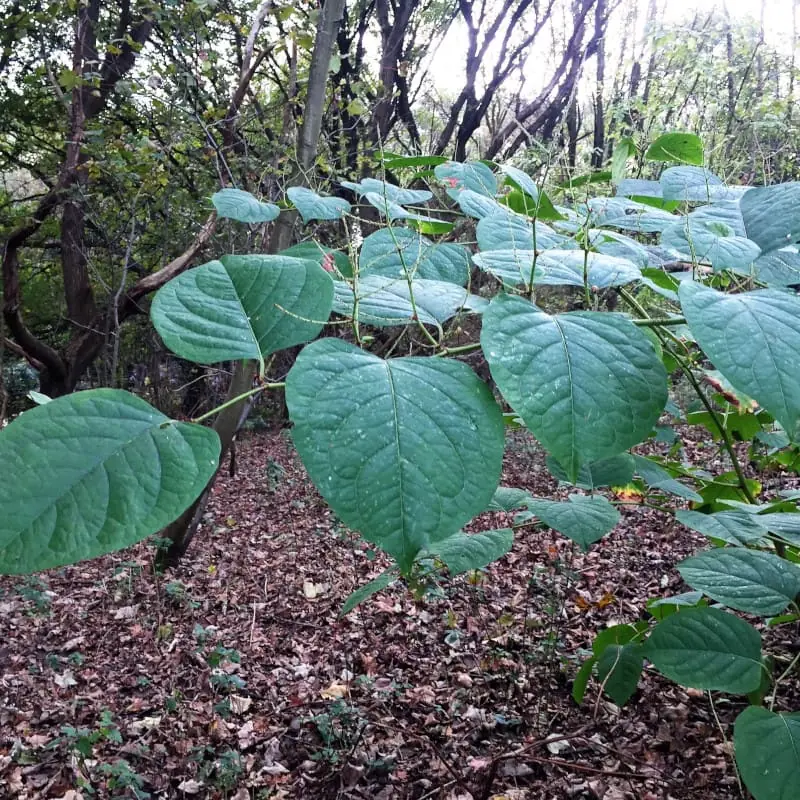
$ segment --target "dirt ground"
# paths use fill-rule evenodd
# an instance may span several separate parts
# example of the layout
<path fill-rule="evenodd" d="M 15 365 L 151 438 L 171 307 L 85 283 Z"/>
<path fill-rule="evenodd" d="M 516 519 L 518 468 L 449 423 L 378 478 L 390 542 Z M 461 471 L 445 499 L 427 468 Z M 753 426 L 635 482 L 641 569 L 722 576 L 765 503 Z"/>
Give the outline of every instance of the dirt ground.
<path fill-rule="evenodd" d="M 619 710 L 591 684 L 582 707 L 571 699 L 572 678 L 597 628 L 640 618 L 647 599 L 685 590 L 674 565 L 704 541 L 652 508 L 626 507 L 615 531 L 585 555 L 562 537 L 547 531 L 519 532 L 512 552 L 480 577 L 444 580 L 419 602 L 398 583 L 342 619 L 338 614 L 347 595 L 389 565 L 383 557 L 340 525 L 310 484 L 283 431 L 249 433 L 239 445 L 237 475 L 221 477 L 197 538 L 180 566 L 163 576 L 154 575 L 152 542 L 112 556 L 34 577 L 0 580 L 0 797 L 5 798 L 334 798 L 656 800 L 723 800 L 742 797 L 732 760 L 730 723 L 746 700 L 681 689 L 647 669 L 629 706 Z M 545 470 L 542 453 L 523 434 L 509 440 L 503 482 L 545 496 L 567 496 Z M 477 531 L 509 521 L 501 514 L 484 514 L 470 526 Z"/>

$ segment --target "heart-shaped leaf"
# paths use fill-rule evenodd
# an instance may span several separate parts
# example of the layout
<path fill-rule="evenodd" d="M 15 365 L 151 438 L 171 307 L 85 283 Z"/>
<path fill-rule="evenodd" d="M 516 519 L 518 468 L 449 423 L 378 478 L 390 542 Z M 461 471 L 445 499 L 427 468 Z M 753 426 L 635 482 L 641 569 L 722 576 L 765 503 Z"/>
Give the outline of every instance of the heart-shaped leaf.
<path fill-rule="evenodd" d="M 706 536 L 732 544 L 742 546 L 757 542 L 766 537 L 768 531 L 767 527 L 760 522 L 757 516 L 741 511 L 723 511 L 711 514 L 705 514 L 697 511 L 679 510 L 675 515 L 678 522 Z"/>
<path fill-rule="evenodd" d="M 456 199 L 462 211 L 469 216 L 479 219 L 499 213 L 502 213 L 504 209 L 496 200 L 484 194 L 475 192 L 469 189 L 462 190 L 450 190 L 456 192 Z"/>
<path fill-rule="evenodd" d="M 761 651 L 761 638 L 757 630 L 736 616 L 715 608 L 690 608 L 668 616 L 655 627 L 645 646 L 645 655 L 663 675 L 680 684 L 691 688 L 723 691 L 738 694 L 747 694 L 759 686 L 762 672 Z"/>
<path fill-rule="evenodd" d="M 120 390 L 100 389 L 70 394 L 25 412 L 0 433 L 0 459 L 5 473 L 0 485 L 0 574 L 29 573 L 88 559 L 127 547 L 160 530 L 180 515 L 198 496 L 217 469 L 220 447 L 216 432 L 199 425 L 172 421 L 140 398 Z"/>
<path fill-rule="evenodd" d="M 691 166 L 668 167 L 660 177 L 664 200 L 676 200 L 686 202 L 708 202 L 714 198 L 714 187 L 722 187 L 723 183 L 718 177 L 703 167 Z"/>
<path fill-rule="evenodd" d="M 340 218 L 351 210 L 351 206 L 349 202 L 341 198 L 330 196 L 322 196 L 305 187 L 290 187 L 287 191 L 287 196 L 300 214 L 304 223 L 314 220 L 335 220 Z"/>
<path fill-rule="evenodd" d="M 602 495 L 588 496 L 576 495 L 569 495 L 567 502 L 562 502 L 539 499 L 533 499 L 526 504 L 530 512 L 551 528 L 561 533 L 577 543 L 585 552 L 589 546 L 603 537 L 617 525 L 620 518 L 619 512 Z"/>
<path fill-rule="evenodd" d="M 764 616 L 771 616 L 782 613 L 800 592 L 800 568 L 774 554 L 741 548 L 716 548 L 683 560 L 677 568 L 688 585 L 733 609 Z"/>
<path fill-rule="evenodd" d="M 638 644 L 619 645 L 613 644 L 605 648 L 602 654 L 597 661 L 597 673 L 606 694 L 620 707 L 624 706 L 636 691 L 643 668 L 642 646 Z"/>
<path fill-rule="evenodd" d="M 344 252 L 327 247 L 313 240 L 306 240 L 281 251 L 280 255 L 313 261 L 323 267 L 328 272 L 338 273 L 346 278 L 352 278 L 353 274 L 352 265 L 348 257 Z M 330 269 L 334 266 L 335 270 Z M 330 264 L 332 258 L 333 264 Z"/>
<path fill-rule="evenodd" d="M 701 495 L 678 481 L 664 468 L 649 458 L 644 456 L 634 455 L 635 467 L 637 473 L 648 486 L 666 493 L 675 495 L 695 502 L 702 503 L 703 499 Z"/>
<path fill-rule="evenodd" d="M 774 250 L 768 254 L 760 256 L 754 263 L 755 274 L 758 280 L 764 283 L 779 286 L 800 286 L 800 253 L 794 250 Z"/>
<path fill-rule="evenodd" d="M 673 132 L 661 135 L 651 144 L 645 154 L 645 158 L 651 161 L 666 162 L 675 162 L 702 166 L 704 159 L 704 154 L 702 140 L 696 134 L 688 133 Z"/>
<path fill-rule="evenodd" d="M 756 800 L 788 800 L 796 796 L 800 781 L 800 713 L 777 714 L 762 707 L 751 706 L 742 712 L 736 720 L 734 728 L 734 745 L 736 759 L 743 781 Z"/>
<path fill-rule="evenodd" d="M 436 166 L 434 170 L 435 176 L 451 188 L 460 189 L 468 189 L 493 198 L 497 193 L 497 181 L 496 177 L 490 168 L 481 162 L 467 162 L 463 163 L 450 161 Z"/>
<path fill-rule="evenodd" d="M 399 205 L 425 203 L 433 197 L 432 191 L 424 190 L 416 190 L 403 188 L 374 178 L 365 178 L 359 183 L 345 181 L 341 182 L 342 186 L 351 190 L 363 197 L 369 194 L 375 194 L 391 202 Z"/>
<path fill-rule="evenodd" d="M 406 278 L 407 274 L 414 278 L 446 281 L 464 286 L 469 279 L 470 261 L 469 251 L 463 246 L 450 243 L 435 243 L 413 230 L 395 227 L 380 229 L 364 239 L 359 256 L 359 274 Z"/>
<path fill-rule="evenodd" d="M 694 219 L 691 214 L 663 230 L 660 245 L 674 250 L 688 261 L 702 261 L 710 263 L 716 271 L 728 269 L 749 273 L 751 266 L 761 253 L 757 244 L 749 239 L 734 234 L 734 229 L 726 223 Z"/>
<path fill-rule="evenodd" d="M 498 529 L 469 534 L 461 531 L 433 545 L 432 553 L 440 558 L 453 576 L 472 570 L 481 569 L 506 555 L 513 545 L 513 531 L 509 529 Z"/>
<path fill-rule="evenodd" d="M 320 331 L 332 311 L 333 283 L 329 275 L 315 262 L 279 255 L 246 255 L 224 257 L 183 273 L 159 289 L 150 308 L 152 321 L 167 346 L 179 356 L 200 363 L 215 363 L 228 360 L 255 359 L 263 362 L 265 356 L 281 349 L 313 339 Z"/>
<path fill-rule="evenodd" d="M 272 221 L 278 217 L 280 210 L 277 206 L 271 203 L 264 203 L 259 201 L 250 193 L 239 189 L 227 188 L 212 195 L 212 202 L 220 217 L 229 218 L 241 222 L 256 224 Z"/>
<path fill-rule="evenodd" d="M 771 186 L 752 188 L 743 195 L 740 201 L 741 211 L 748 237 L 757 243 L 765 254 L 800 241 L 800 182 L 789 182 Z"/>
<path fill-rule="evenodd" d="M 442 281 L 422 280 L 412 280 L 410 289 L 407 280 L 368 276 L 358 282 L 359 301 L 358 306 L 358 317 L 362 323 L 379 327 L 404 325 L 413 320 L 418 320 L 426 324 L 440 325 L 457 314 L 460 309 L 468 306 L 473 297 L 463 288 L 455 284 Z M 345 316 L 352 316 L 354 312 L 354 290 L 346 283 L 337 280 L 334 284 L 334 295 L 333 310 Z"/>
<path fill-rule="evenodd" d="M 684 282 L 679 289 L 681 304 L 691 330 L 700 345 L 719 371 L 736 389 L 754 399 L 779 421 L 793 442 L 800 438 L 800 372 L 797 368 L 797 355 L 800 350 L 800 297 L 777 290 L 761 290 L 733 295 L 728 295 L 692 282 Z"/>
<path fill-rule="evenodd" d="M 618 454 L 641 441 L 650 433 L 667 400 L 667 374 L 652 345 L 633 323 L 621 314 L 585 312 L 549 315 L 522 298 L 500 294 L 484 314 L 481 343 L 493 376 L 504 396 L 534 435 L 563 467 L 569 480 L 574 481 L 582 464 Z"/>
<path fill-rule="evenodd" d="M 615 456 L 587 463 L 581 466 L 577 476 L 574 480 L 570 480 L 561 466 L 550 456 L 546 456 L 546 465 L 551 474 L 560 482 L 569 483 L 586 490 L 593 490 L 601 487 L 616 486 L 625 486 L 633 479 L 635 462 L 633 456 L 627 452 Z"/>
<path fill-rule="evenodd" d="M 555 231 L 543 222 L 538 221 L 534 222 L 518 214 L 511 212 L 502 212 L 482 218 L 479 222 L 476 231 L 479 251 L 483 252 L 494 250 L 539 250 L 560 247 L 566 249 L 571 245 L 577 247 L 573 240 Z"/>
<path fill-rule="evenodd" d="M 339 340 L 323 339 L 304 348 L 287 378 L 286 395 L 295 445 L 313 482 L 343 522 L 392 555 L 406 571 L 421 550 L 432 551 L 437 543 L 452 535 L 489 503 L 499 480 L 504 442 L 504 427 L 501 413 L 490 392 L 466 364 L 441 358 L 403 358 L 384 360 Z"/>

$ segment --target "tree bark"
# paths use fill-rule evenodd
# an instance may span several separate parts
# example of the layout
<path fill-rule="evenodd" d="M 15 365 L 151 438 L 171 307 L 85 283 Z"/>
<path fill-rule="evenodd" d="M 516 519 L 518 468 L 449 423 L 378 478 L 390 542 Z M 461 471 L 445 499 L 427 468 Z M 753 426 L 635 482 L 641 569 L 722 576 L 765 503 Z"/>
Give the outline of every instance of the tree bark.
<path fill-rule="evenodd" d="M 322 10 L 317 30 L 309 75 L 307 96 L 302 125 L 298 133 L 297 148 L 297 167 L 294 174 L 293 185 L 305 185 L 316 156 L 323 119 L 328 72 L 338 29 L 344 9 L 344 0 L 327 0 Z M 197 500 L 176 520 L 160 532 L 160 537 L 170 543 L 160 551 L 158 562 L 160 567 L 165 568 L 176 565 L 186 552 L 196 533 L 218 474 L 219 468 Z M 237 433 L 246 420 L 250 407 L 249 400 L 243 400 L 227 407 L 218 414 L 214 426 L 221 443 L 220 464 L 233 444 Z M 256 361 L 239 361 L 235 365 L 226 400 L 232 400 L 251 389 L 257 372 Z M 274 255 L 291 244 L 296 212 L 284 211 L 277 221 L 270 237 L 267 250 Z"/>

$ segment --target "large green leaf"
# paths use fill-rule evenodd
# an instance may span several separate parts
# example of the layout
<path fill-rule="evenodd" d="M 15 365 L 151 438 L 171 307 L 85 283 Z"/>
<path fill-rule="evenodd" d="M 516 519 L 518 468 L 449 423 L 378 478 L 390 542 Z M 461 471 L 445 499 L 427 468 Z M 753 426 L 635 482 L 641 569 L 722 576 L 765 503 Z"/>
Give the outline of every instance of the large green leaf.
<path fill-rule="evenodd" d="M 794 250 L 785 250 L 775 250 L 758 258 L 754 263 L 755 275 L 759 281 L 776 286 L 792 286 L 796 287 L 800 285 L 800 254 Z"/>
<path fill-rule="evenodd" d="M 743 711 L 736 720 L 734 728 L 734 745 L 736 759 L 743 781 L 756 800 L 795 800 L 800 790 L 800 713 L 775 713 L 764 708 L 751 706 Z"/>
<path fill-rule="evenodd" d="M 352 265 L 348 257 L 344 252 L 327 247 L 314 240 L 306 240 L 281 251 L 280 255 L 309 260 L 321 265 L 329 272 L 331 271 L 331 258 L 336 269 L 343 277 L 352 278 L 353 274 Z"/>
<path fill-rule="evenodd" d="M 314 220 L 335 220 L 340 218 L 351 210 L 351 206 L 349 202 L 341 198 L 330 196 L 322 196 L 305 187 L 290 187 L 287 191 L 287 196 L 300 214 L 304 223 Z"/>
<path fill-rule="evenodd" d="M 513 531 L 509 529 L 496 529 L 482 532 L 469 534 L 461 531 L 440 541 L 434 545 L 431 552 L 440 558 L 446 565 L 451 575 L 455 575 L 472 570 L 480 569 L 501 558 L 508 553 L 513 545 Z"/>
<path fill-rule="evenodd" d="M 530 512 L 551 528 L 561 533 L 577 543 L 585 552 L 589 546 L 600 539 L 618 524 L 620 517 L 619 512 L 602 495 L 588 496 L 576 495 L 569 495 L 567 502 L 562 502 L 539 499 L 530 500 L 526 505 Z"/>
<path fill-rule="evenodd" d="M 386 570 L 377 577 L 355 590 L 346 598 L 339 615 L 341 617 L 345 616 L 366 600 L 387 588 L 399 579 L 395 568 Z"/>
<path fill-rule="evenodd" d="M 119 390 L 99 389 L 67 395 L 25 412 L 0 433 L 0 463 L 4 466 L 0 487 L 0 573 L 27 573 L 76 562 L 125 548 L 154 533 L 179 516 L 196 499 L 216 470 L 221 445 L 215 431 L 198 425 L 172 421 L 137 396 Z"/>
<path fill-rule="evenodd" d="M 703 167 L 691 166 L 678 166 L 668 168 L 663 172 L 660 178 L 664 199 L 694 202 L 707 202 L 715 198 L 715 188 L 724 186 L 722 181 L 716 176 Z"/>
<path fill-rule="evenodd" d="M 701 495 L 681 483 L 659 464 L 647 457 L 634 455 L 637 473 L 647 485 L 655 489 L 687 499 L 695 502 L 702 503 L 703 499 Z"/>
<path fill-rule="evenodd" d="M 711 598 L 733 609 L 764 616 L 771 616 L 782 613 L 800 592 L 800 568 L 774 554 L 739 548 L 717 548 L 700 553 L 681 562 L 677 568 L 688 585 L 694 589 L 702 591 Z"/>
<path fill-rule="evenodd" d="M 436 543 L 452 535 L 487 506 L 499 481 L 504 443 L 504 427 L 501 413 L 487 386 L 462 362 L 433 358 L 399 358 L 385 361 L 339 340 L 323 339 L 304 348 L 287 378 L 286 396 L 296 447 L 313 482 L 343 522 L 392 555 L 406 571 L 421 550 L 433 550 Z"/>
<path fill-rule="evenodd" d="M 331 313 L 334 283 L 320 265 L 311 261 L 279 255 L 245 255 L 224 257 L 188 271 L 173 279 L 158 291 L 151 307 L 151 318 L 165 344 L 179 356 L 200 363 L 214 363 L 227 360 L 258 359 L 278 350 L 313 339 L 320 331 Z"/>
<path fill-rule="evenodd" d="M 498 186 L 496 177 L 490 168 L 481 162 L 455 162 L 451 161 L 435 166 L 434 171 L 437 178 L 451 187 L 457 189 L 469 189 L 480 194 L 493 198 L 497 193 Z"/>
<path fill-rule="evenodd" d="M 655 627 L 645 646 L 645 655 L 663 675 L 680 684 L 691 688 L 716 690 L 745 695 L 759 686 L 761 677 L 761 638 L 757 630 L 736 616 L 715 608 L 690 608 L 669 616 Z"/>
<path fill-rule="evenodd" d="M 404 188 L 373 178 L 363 178 L 360 183 L 344 181 L 340 184 L 361 196 L 365 196 L 369 194 L 376 194 L 393 203 L 401 205 L 423 203 L 431 199 L 434 195 L 428 190 L 417 190 Z"/>
<path fill-rule="evenodd" d="M 698 220 L 688 215 L 664 230 L 661 237 L 661 245 L 673 249 L 688 261 L 708 262 L 717 271 L 728 269 L 744 272 L 749 272 L 753 263 L 762 252 L 756 243 L 747 238 L 735 235 L 734 229 L 726 223 L 720 221 Z"/>
<path fill-rule="evenodd" d="M 390 221 L 405 220 L 432 223 L 440 222 L 440 220 L 427 216 L 418 214 L 410 211 L 397 203 L 387 199 L 385 195 L 373 192 L 370 192 L 363 196 L 367 201 L 377 209 L 381 215 L 385 217 Z"/>
<path fill-rule="evenodd" d="M 404 277 L 408 274 L 415 278 L 447 281 L 463 286 L 468 282 L 470 267 L 470 253 L 465 247 L 451 243 L 435 243 L 415 231 L 405 228 L 382 228 L 364 239 L 359 256 L 359 269 L 361 274 L 391 277 Z"/>
<path fill-rule="evenodd" d="M 569 480 L 574 481 L 582 464 L 618 454 L 644 439 L 651 431 L 667 400 L 667 374 L 651 343 L 632 322 L 619 313 L 575 312 L 557 315 L 548 315 L 523 298 L 501 295 L 493 300 L 484 315 L 481 343 L 493 376 L 504 396 L 534 435 L 563 467 Z"/>
<path fill-rule="evenodd" d="M 259 202 L 251 193 L 239 189 L 227 188 L 212 195 L 212 202 L 219 216 L 246 223 L 255 224 L 273 221 L 280 214 L 280 209 L 275 204 Z"/>
<path fill-rule="evenodd" d="M 577 247 L 573 240 L 562 234 L 556 232 L 548 225 L 538 220 L 534 222 L 518 214 L 509 211 L 494 214 L 483 218 L 479 221 L 476 231 L 479 251 L 484 252 L 494 250 L 540 250 L 559 247 L 566 250 L 571 245 Z"/>
<path fill-rule="evenodd" d="M 584 286 L 584 261 L 586 262 L 588 285 L 600 289 L 628 284 L 641 278 L 641 273 L 638 267 L 628 259 L 605 254 L 575 250 L 546 250 L 538 260 L 534 283 L 544 285 L 565 285 Z"/>
<path fill-rule="evenodd" d="M 597 673 L 606 693 L 620 707 L 625 705 L 635 692 L 643 669 L 642 645 L 636 644 L 628 644 L 622 645 L 612 644 L 605 648 L 597 661 Z"/>
<path fill-rule="evenodd" d="M 629 260 L 599 253 L 570 250 L 546 250 L 540 253 L 533 268 L 535 250 L 490 250 L 473 256 L 474 264 L 510 285 L 529 284 L 532 274 L 534 285 L 566 285 L 584 287 L 584 260 L 587 268 L 589 285 L 599 289 L 628 284 L 641 278 L 641 271 Z"/>
<path fill-rule="evenodd" d="M 494 199 L 484 194 L 475 192 L 469 189 L 461 190 L 449 190 L 455 193 L 455 198 L 460 208 L 467 215 L 479 219 L 499 213 L 504 211 L 503 207 Z"/>
<path fill-rule="evenodd" d="M 550 456 L 546 456 L 546 465 L 551 474 L 559 481 L 572 484 L 579 488 L 593 490 L 601 487 L 616 486 L 625 486 L 633 479 L 635 462 L 633 456 L 627 452 L 615 456 L 590 462 L 581 466 L 577 476 L 574 480 L 570 480 L 562 467 Z"/>
<path fill-rule="evenodd" d="M 678 522 L 706 536 L 736 545 L 745 545 L 757 542 L 766 537 L 768 530 L 755 515 L 740 511 L 723 511 L 711 514 L 707 514 L 696 511 L 678 510 L 675 515 Z"/>
<path fill-rule="evenodd" d="M 645 158 L 651 161 L 681 163 L 702 166 L 704 159 L 703 142 L 697 134 L 677 132 L 662 134 L 651 144 L 645 154 Z"/>
<path fill-rule="evenodd" d="M 369 276 L 358 281 L 359 304 L 358 309 L 359 320 L 363 323 L 379 327 L 402 325 L 416 319 L 426 324 L 440 325 L 457 314 L 459 309 L 470 306 L 473 298 L 464 288 L 452 283 L 430 280 L 412 280 L 410 289 L 407 281 L 403 279 Z M 354 309 L 354 296 L 352 288 L 345 282 L 335 281 L 333 310 L 345 316 L 352 316 Z"/>
<path fill-rule="evenodd" d="M 800 241 L 800 182 L 790 182 L 772 186 L 752 188 L 743 195 L 740 201 L 741 210 L 748 238 L 756 242 L 764 253 L 780 249 Z"/>
<path fill-rule="evenodd" d="M 797 441 L 800 436 L 800 371 L 797 367 L 797 357 L 800 352 L 800 297 L 782 291 L 768 289 L 733 295 L 728 295 L 692 282 L 683 282 L 679 291 L 682 308 L 695 338 L 719 371 L 736 389 L 754 399 L 778 420 L 792 440 Z"/>

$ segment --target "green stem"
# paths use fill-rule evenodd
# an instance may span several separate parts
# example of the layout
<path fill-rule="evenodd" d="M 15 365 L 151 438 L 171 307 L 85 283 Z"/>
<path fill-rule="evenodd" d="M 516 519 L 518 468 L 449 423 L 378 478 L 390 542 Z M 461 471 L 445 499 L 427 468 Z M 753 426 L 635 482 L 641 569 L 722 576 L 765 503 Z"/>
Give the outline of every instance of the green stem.
<path fill-rule="evenodd" d="M 672 317 L 655 318 L 639 319 L 632 320 L 634 324 L 640 327 L 664 327 L 681 325 L 686 323 L 686 318 L 681 316 L 676 316 Z"/>
<path fill-rule="evenodd" d="M 261 392 L 267 389 L 276 389 L 285 387 L 285 382 L 263 384 L 239 395 L 227 401 L 221 405 L 202 415 L 190 421 L 194 423 L 200 423 L 225 409 L 245 399 Z"/>
<path fill-rule="evenodd" d="M 433 337 L 419 318 L 418 311 L 414 296 L 412 276 L 406 264 L 402 248 L 398 242 L 390 221 L 387 227 L 400 260 L 404 271 L 409 292 L 409 300 L 412 307 L 413 317 L 422 333 L 434 348 L 438 348 L 441 344 L 441 340 L 438 341 Z"/>
<path fill-rule="evenodd" d="M 438 357 L 446 356 L 463 353 L 473 352 L 481 348 L 481 343 L 471 343 L 464 345 L 444 348 L 434 355 Z"/>

